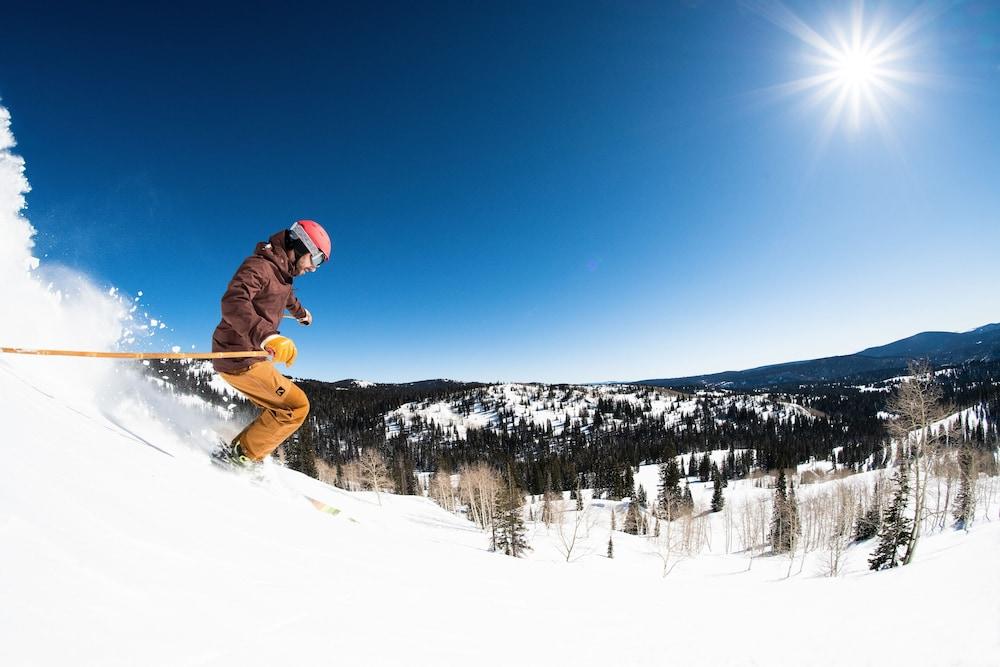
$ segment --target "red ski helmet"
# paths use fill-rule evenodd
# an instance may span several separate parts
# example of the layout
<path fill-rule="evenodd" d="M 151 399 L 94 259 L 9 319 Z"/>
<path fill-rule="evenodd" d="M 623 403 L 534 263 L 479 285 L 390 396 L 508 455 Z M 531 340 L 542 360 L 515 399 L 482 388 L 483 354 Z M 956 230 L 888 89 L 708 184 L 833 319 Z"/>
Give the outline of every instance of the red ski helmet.
<path fill-rule="evenodd" d="M 302 243 L 312 257 L 314 265 L 318 267 L 325 261 L 329 261 L 331 254 L 331 242 L 329 236 L 322 226 L 311 220 L 299 220 L 292 225 L 289 231 L 292 237 Z"/>

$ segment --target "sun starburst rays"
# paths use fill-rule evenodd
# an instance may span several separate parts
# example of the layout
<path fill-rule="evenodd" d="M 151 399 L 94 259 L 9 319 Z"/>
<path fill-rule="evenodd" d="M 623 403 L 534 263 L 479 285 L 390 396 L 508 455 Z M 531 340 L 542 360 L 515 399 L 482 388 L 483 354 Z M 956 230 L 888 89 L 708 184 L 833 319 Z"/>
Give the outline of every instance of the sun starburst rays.
<path fill-rule="evenodd" d="M 913 54 L 913 35 L 932 18 L 933 12 L 927 4 L 897 24 L 888 27 L 885 14 L 867 14 L 860 0 L 854 3 L 847 21 L 831 25 L 825 36 L 778 1 L 764 0 L 753 5 L 758 12 L 801 42 L 807 49 L 801 60 L 806 70 L 803 76 L 769 88 L 767 92 L 781 96 L 798 96 L 810 108 L 819 109 L 822 118 L 823 144 L 839 127 L 855 133 L 870 123 L 886 134 L 892 133 L 891 108 L 907 104 L 906 87 L 927 81 L 925 77 L 907 64 Z"/>

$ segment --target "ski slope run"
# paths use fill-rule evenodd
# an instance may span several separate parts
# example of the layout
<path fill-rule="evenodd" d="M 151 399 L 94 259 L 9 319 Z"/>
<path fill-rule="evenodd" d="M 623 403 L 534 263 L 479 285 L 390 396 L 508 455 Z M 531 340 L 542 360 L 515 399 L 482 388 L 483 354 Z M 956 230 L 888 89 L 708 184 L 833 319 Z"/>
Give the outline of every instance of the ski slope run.
<path fill-rule="evenodd" d="M 660 665 L 667 663 L 750 664 L 996 664 L 1000 591 L 995 566 L 1000 524 L 983 522 L 970 534 L 927 538 L 917 564 L 877 575 L 858 572 L 835 580 L 810 576 L 781 581 L 784 563 L 757 563 L 748 575 L 743 557 L 717 555 L 661 579 L 658 562 L 641 548 L 641 538 L 615 533 L 616 559 L 595 552 L 572 564 L 563 563 L 536 529 L 530 559 L 518 560 L 487 552 L 485 537 L 466 520 L 443 511 L 424 498 L 382 495 L 382 508 L 369 493 L 346 493 L 271 464 L 263 487 L 215 470 L 206 459 L 201 432 L 178 433 L 177 421 L 164 423 L 155 411 L 157 396 L 130 388 L 126 395 L 88 393 L 33 359 L 15 365 L 0 358 L 0 398 L 8 410 L 0 484 L 0 665 L 316 665 L 493 664 Z M 342 509 L 336 517 L 313 511 L 302 492 Z"/>

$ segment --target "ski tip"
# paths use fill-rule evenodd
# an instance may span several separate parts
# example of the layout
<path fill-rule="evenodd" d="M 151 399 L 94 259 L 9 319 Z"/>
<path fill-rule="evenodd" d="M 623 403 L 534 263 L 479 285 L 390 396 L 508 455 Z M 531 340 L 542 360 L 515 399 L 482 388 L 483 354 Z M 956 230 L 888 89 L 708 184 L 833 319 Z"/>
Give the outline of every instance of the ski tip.
<path fill-rule="evenodd" d="M 339 509 L 331 506 L 317 499 L 308 496 L 304 496 L 312 505 L 316 509 L 319 511 L 332 516 L 335 516 L 341 513 Z"/>

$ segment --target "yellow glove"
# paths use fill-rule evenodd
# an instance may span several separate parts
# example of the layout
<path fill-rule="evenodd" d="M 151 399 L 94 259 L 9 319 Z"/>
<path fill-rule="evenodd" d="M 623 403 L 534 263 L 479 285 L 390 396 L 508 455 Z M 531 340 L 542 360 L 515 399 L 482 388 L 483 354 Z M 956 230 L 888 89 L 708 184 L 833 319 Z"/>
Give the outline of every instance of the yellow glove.
<path fill-rule="evenodd" d="M 276 334 L 267 337 L 261 344 L 262 349 L 271 353 L 275 362 L 281 362 L 285 363 L 286 367 L 291 367 L 296 359 L 297 353 L 296 347 L 292 340 L 280 335 Z"/>

